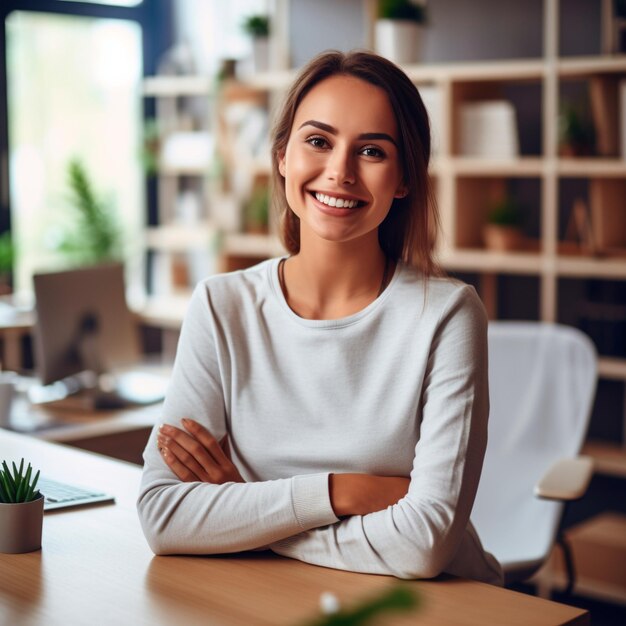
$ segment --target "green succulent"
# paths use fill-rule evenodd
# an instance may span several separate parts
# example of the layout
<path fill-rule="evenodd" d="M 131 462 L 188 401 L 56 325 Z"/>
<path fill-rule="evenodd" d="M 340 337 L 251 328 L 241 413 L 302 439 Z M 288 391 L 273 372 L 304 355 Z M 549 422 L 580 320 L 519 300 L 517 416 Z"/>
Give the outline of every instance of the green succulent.
<path fill-rule="evenodd" d="M 40 492 L 36 488 L 40 473 L 39 469 L 31 481 L 32 468 L 30 462 L 24 475 L 24 459 L 22 458 L 18 469 L 14 461 L 12 464 L 13 474 L 4 460 L 1 467 L 0 471 L 0 502 L 5 503 L 26 503 L 35 500 L 40 496 Z"/>
<path fill-rule="evenodd" d="M 409 20 L 418 23 L 422 23 L 426 22 L 426 11 L 425 6 L 411 2 L 410 0 L 380 0 L 379 5 L 379 18 L 384 19 Z"/>
<path fill-rule="evenodd" d="M 493 204 L 490 208 L 487 218 L 488 223 L 501 226 L 520 226 L 522 222 L 523 211 L 520 205 L 512 199 L 507 197 Z"/>
<path fill-rule="evenodd" d="M 264 15 L 252 15 L 245 18 L 245 19 L 242 25 L 243 31 L 253 37 L 268 37 L 270 30 L 269 18 Z"/>

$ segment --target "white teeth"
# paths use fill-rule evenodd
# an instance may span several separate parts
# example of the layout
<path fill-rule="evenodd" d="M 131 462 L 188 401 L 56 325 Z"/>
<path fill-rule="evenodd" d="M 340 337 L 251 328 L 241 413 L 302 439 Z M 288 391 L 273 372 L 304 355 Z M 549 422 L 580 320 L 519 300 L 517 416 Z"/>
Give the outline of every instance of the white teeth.
<path fill-rule="evenodd" d="M 354 208 L 359 202 L 355 200 L 350 200 L 339 198 L 337 198 L 316 192 L 315 195 L 316 199 L 321 202 L 332 207 L 343 208 Z"/>

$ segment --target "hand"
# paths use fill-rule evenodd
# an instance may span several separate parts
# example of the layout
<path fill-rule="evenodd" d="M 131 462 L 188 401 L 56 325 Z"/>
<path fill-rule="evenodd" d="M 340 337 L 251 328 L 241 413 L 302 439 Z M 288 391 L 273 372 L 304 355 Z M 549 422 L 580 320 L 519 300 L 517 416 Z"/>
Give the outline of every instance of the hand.
<path fill-rule="evenodd" d="M 157 443 L 162 456 L 166 463 L 179 479 L 186 482 L 206 482 L 214 484 L 223 484 L 229 482 L 245 482 L 230 458 L 227 435 L 219 443 L 208 430 L 193 420 L 183 418 L 182 423 L 185 430 L 165 424 L 160 427 Z"/>
<path fill-rule="evenodd" d="M 410 482 L 410 478 L 400 477 L 387 477 L 364 474 L 331 474 L 329 486 L 331 505 L 337 517 L 353 515 L 363 515 L 386 509 L 387 507 L 395 504 L 407 494 Z"/>

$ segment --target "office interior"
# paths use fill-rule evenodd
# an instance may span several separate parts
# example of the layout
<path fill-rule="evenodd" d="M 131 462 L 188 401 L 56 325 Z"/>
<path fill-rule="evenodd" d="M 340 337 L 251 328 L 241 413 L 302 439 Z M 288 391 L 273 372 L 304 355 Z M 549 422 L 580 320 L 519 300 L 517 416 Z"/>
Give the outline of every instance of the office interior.
<path fill-rule="evenodd" d="M 173 362 L 180 325 L 194 284 L 209 274 L 242 269 L 283 253 L 270 201 L 269 135 L 273 113 L 296 70 L 324 49 L 376 48 L 377 0 L 129 0 L 82 2 L 58 0 L 5 0 L 0 8 L 0 260 L 2 378 L 14 371 L 21 380 L 8 427 L 137 464 L 157 412 L 147 409 L 124 425 L 124 407 L 112 404 L 86 426 L 64 403 L 31 407 L 27 389 L 37 384 L 42 364 L 36 340 L 34 274 L 122 262 L 126 297 L 138 335 L 140 358 L 165 377 Z M 427 104 L 435 140 L 432 172 L 442 223 L 437 255 L 447 273 L 475 286 L 491 319 L 565 324 L 585 332 L 598 352 L 597 390 L 582 453 L 594 459 L 594 474 L 584 498 L 567 506 L 561 528 L 585 544 L 578 575 L 589 582 L 567 597 L 555 589 L 553 599 L 590 609 L 593 625 L 626 622 L 626 584 L 623 568 L 626 547 L 626 93 L 626 8 L 618 0 L 427 0 L 427 22 L 420 26 L 419 59 L 404 64 Z M 489 243 L 486 233 L 497 207 L 517 211 L 517 239 L 513 244 Z M 260 38 L 243 25 L 253 14 L 268 17 L 269 34 Z M 521 593 L 537 593 L 535 584 L 517 585 Z M 593 525 L 609 519 L 609 533 Z"/>

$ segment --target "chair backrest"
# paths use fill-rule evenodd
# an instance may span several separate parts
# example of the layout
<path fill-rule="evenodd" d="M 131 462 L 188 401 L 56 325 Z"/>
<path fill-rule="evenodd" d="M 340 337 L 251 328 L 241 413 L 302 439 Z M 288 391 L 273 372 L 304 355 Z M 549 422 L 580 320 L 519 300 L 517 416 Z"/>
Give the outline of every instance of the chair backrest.
<path fill-rule="evenodd" d="M 539 567 L 548 556 L 555 539 L 563 508 L 563 504 L 537 499 L 533 493 L 534 487 L 547 469 L 558 459 L 574 457 L 579 453 L 586 433 L 596 387 L 597 361 L 594 346 L 588 337 L 576 329 L 556 324 L 517 322 L 490 322 L 488 330 L 490 402 L 489 440 L 481 480 L 471 518 L 485 547 L 499 560 L 505 572 L 505 580 L 523 580 Z"/>

